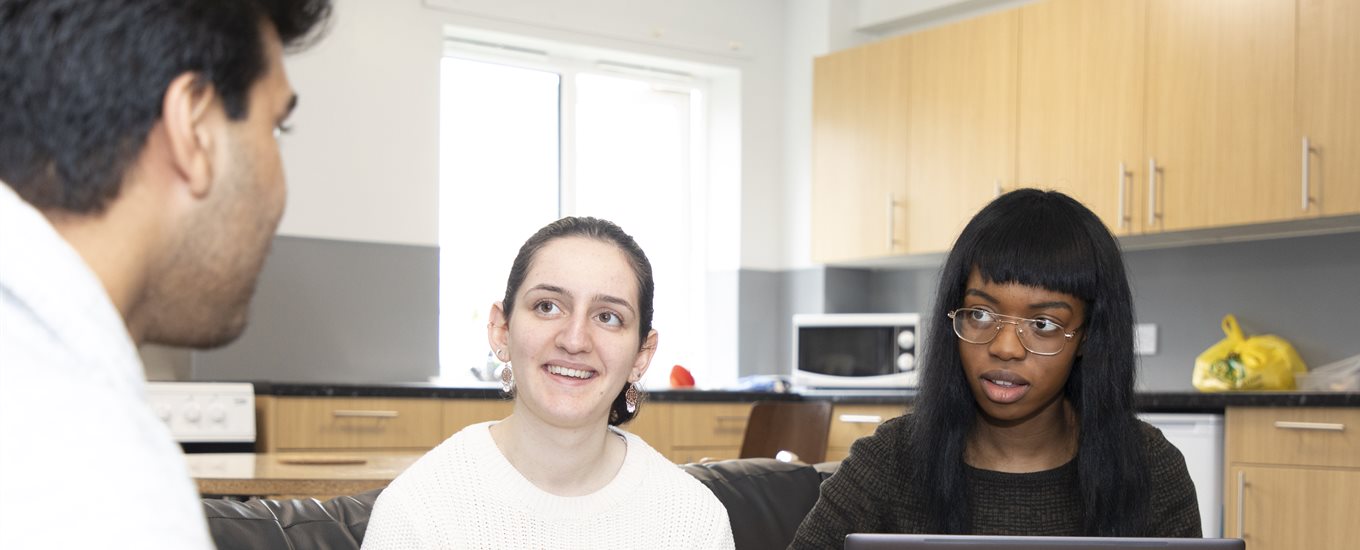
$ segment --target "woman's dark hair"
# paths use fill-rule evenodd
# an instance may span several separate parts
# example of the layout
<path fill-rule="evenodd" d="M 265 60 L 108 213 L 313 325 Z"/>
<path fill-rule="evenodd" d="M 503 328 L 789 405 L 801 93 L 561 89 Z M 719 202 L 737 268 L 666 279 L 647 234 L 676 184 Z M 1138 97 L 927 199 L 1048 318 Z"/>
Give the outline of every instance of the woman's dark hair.
<path fill-rule="evenodd" d="M 965 481 L 964 445 L 979 413 L 963 370 L 956 336 L 946 313 L 962 306 L 967 280 L 975 269 L 986 282 L 1015 283 L 1073 295 L 1086 304 L 1081 343 L 1063 392 L 1078 418 L 1079 436 L 1076 461 L 1087 536 L 1137 536 L 1145 533 L 1149 493 L 1143 439 L 1133 409 L 1135 373 L 1132 300 L 1120 249 L 1103 223 L 1088 208 L 1060 192 L 1023 189 L 1002 195 L 983 208 L 965 227 L 945 261 L 922 352 L 923 371 L 919 392 L 913 408 L 913 442 L 905 451 L 919 468 L 914 484 L 926 490 L 933 533 L 966 533 L 970 522 Z"/>
<path fill-rule="evenodd" d="M 526 277 L 539 250 L 555 239 L 570 237 L 584 237 L 612 244 L 618 247 L 628 259 L 637 281 L 639 317 L 638 332 L 640 349 L 651 330 L 654 311 L 654 294 L 655 288 L 651 265 L 646 255 L 633 238 L 612 222 L 592 217 L 564 217 L 543 227 L 523 244 L 513 262 L 508 279 L 502 305 L 508 323 L 514 309 L 515 298 Z M 633 420 L 637 412 L 627 412 L 625 401 L 626 385 L 612 402 L 609 418 L 609 425 L 618 426 Z"/>
<path fill-rule="evenodd" d="M 171 81 L 183 73 L 195 73 L 219 95 L 229 119 L 240 120 L 247 115 L 249 90 L 268 68 L 261 23 L 270 22 L 285 46 L 296 50 L 318 36 L 331 10 L 330 0 L 5 0 L 0 3 L 0 135 L 0 177 L 34 207 L 81 213 L 99 213 L 118 193 L 127 168 L 143 148 L 152 127 L 160 119 L 164 94 Z"/>

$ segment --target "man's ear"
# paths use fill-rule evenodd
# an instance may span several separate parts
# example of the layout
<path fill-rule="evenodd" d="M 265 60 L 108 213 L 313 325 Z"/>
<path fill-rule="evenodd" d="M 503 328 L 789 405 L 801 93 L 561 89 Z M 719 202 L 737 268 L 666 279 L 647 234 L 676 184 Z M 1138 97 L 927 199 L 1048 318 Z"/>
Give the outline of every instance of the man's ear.
<path fill-rule="evenodd" d="M 213 178 L 213 163 L 217 137 L 214 125 L 222 123 L 225 118 L 213 86 L 194 73 L 183 73 L 172 80 L 165 93 L 162 108 L 162 122 L 170 150 L 173 167 L 181 182 L 187 185 L 191 194 L 196 197 L 206 196 L 211 189 Z"/>

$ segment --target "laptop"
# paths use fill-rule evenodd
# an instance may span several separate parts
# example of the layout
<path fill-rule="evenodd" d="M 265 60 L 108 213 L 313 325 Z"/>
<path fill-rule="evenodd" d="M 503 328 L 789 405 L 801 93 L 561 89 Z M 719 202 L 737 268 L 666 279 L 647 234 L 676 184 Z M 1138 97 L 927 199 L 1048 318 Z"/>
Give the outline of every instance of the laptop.
<path fill-rule="evenodd" d="M 950 535 L 884 534 L 851 534 L 846 537 L 845 550 L 1045 550 L 1049 549 L 1070 550 L 1152 549 L 1173 550 L 1245 550 L 1245 542 L 1240 539 L 1170 538 L 1066 537 L 992 536 Z"/>

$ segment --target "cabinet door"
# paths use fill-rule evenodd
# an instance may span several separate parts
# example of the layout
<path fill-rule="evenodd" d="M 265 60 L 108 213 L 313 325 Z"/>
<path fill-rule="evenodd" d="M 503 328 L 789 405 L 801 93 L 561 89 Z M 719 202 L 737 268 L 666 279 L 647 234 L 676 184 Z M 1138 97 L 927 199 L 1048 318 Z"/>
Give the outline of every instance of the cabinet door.
<path fill-rule="evenodd" d="M 1117 235 L 1135 234 L 1139 224 L 1146 169 L 1144 147 L 1144 75 L 1146 2 L 1139 0 L 1051 0 L 1021 7 L 1017 158 L 1017 181 L 1020 186 L 1060 190 L 1083 202 Z"/>
<path fill-rule="evenodd" d="M 1015 172 L 1015 148 L 1018 11 L 1010 10 L 908 35 L 909 153 L 907 157 L 907 251 L 911 253 L 947 251 L 968 220 L 987 202 L 996 196 L 999 186 L 1012 186 Z"/>
<path fill-rule="evenodd" d="M 903 50 L 904 39 L 892 39 L 818 58 L 814 65 L 812 171 L 812 259 L 822 262 L 880 257 L 903 252 L 905 226 L 901 220 L 901 204 L 905 203 L 906 149 L 905 56 Z"/>
<path fill-rule="evenodd" d="M 1251 550 L 1338 550 L 1355 548 L 1354 526 L 1356 518 L 1355 495 L 1360 494 L 1360 470 L 1262 466 L 1235 466 L 1230 470 L 1225 510 L 1225 536 L 1243 538 Z"/>
<path fill-rule="evenodd" d="M 1152 211 L 1155 230 L 1176 230 L 1275 221 L 1301 217 L 1299 189 L 1301 158 L 1295 123 L 1295 0 L 1152 0 L 1148 7 L 1147 113 L 1148 153 L 1157 165 Z"/>
<path fill-rule="evenodd" d="M 1360 19 L 1360 3 L 1353 0 L 1299 0 L 1298 71 L 1299 154 L 1302 159 L 1302 139 L 1308 138 L 1314 151 L 1309 154 L 1309 177 L 1307 185 L 1300 181 L 1300 208 L 1305 189 L 1310 199 L 1309 214 L 1325 216 L 1360 213 L 1360 100 Z"/>

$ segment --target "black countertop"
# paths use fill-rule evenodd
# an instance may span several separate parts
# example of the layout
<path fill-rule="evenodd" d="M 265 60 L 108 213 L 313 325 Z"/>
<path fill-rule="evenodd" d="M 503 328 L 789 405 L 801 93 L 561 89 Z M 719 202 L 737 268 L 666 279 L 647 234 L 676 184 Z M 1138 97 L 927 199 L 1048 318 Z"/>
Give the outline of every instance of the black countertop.
<path fill-rule="evenodd" d="M 1241 406 L 1360 407 L 1360 392 L 1274 392 L 1255 391 L 1223 393 L 1176 392 L 1143 392 L 1136 395 L 1136 408 L 1142 412 L 1222 412 L 1224 408 Z M 255 382 L 256 395 L 293 396 L 495 399 L 504 396 L 497 387 L 455 387 L 423 383 L 344 384 Z M 678 390 L 648 391 L 648 399 L 659 402 L 751 402 L 759 400 L 787 400 L 824 399 L 841 404 L 910 404 L 915 398 L 915 391 L 860 393 L 822 391 L 804 394 L 750 391 Z"/>

